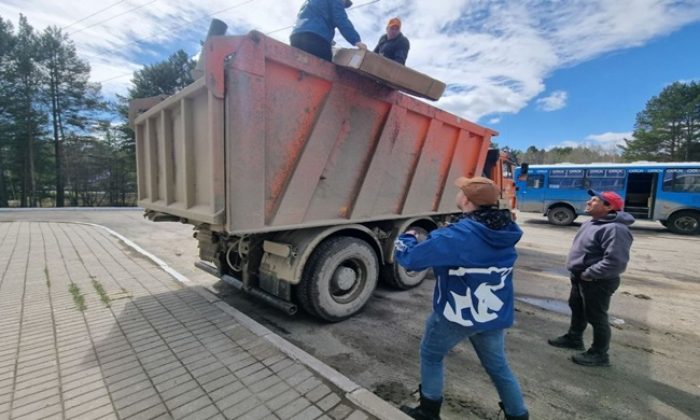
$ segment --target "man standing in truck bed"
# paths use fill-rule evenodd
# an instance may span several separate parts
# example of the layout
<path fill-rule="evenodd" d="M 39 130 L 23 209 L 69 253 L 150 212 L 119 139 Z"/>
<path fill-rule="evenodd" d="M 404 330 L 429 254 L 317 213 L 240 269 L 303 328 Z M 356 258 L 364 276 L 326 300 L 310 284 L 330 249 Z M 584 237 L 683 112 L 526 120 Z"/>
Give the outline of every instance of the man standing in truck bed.
<path fill-rule="evenodd" d="M 295 26 L 290 37 L 290 42 L 292 46 L 303 50 L 327 61 L 332 61 L 332 44 L 336 27 L 340 31 L 344 38 L 352 45 L 364 50 L 367 49 L 344 10 L 352 5 L 352 0 L 307 0 L 300 9 Z"/>

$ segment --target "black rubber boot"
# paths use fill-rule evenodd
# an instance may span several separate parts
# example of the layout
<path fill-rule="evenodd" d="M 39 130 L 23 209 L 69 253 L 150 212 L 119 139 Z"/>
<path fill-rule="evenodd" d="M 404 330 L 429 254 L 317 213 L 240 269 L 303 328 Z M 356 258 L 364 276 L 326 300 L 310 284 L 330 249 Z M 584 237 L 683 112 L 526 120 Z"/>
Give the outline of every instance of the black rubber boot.
<path fill-rule="evenodd" d="M 400 410 L 412 418 L 418 420 L 440 420 L 440 411 L 443 400 L 431 400 L 424 397 L 421 392 L 420 397 L 420 402 L 419 406 L 415 407 L 401 406 Z"/>
<path fill-rule="evenodd" d="M 529 420 L 529 414 L 527 411 L 525 414 L 517 416 L 513 416 L 506 413 L 502 402 L 498 401 L 500 402 L 498 404 L 501 410 L 504 414 L 506 420 Z"/>
<path fill-rule="evenodd" d="M 580 337 L 574 337 L 568 334 L 552 339 L 547 340 L 549 344 L 555 347 L 571 349 L 578 350 L 585 350 L 583 339 Z"/>
<path fill-rule="evenodd" d="M 607 354 L 603 354 L 595 352 L 590 349 L 588 351 L 578 354 L 572 356 L 572 361 L 577 364 L 585 366 L 600 367 L 606 367 L 610 366 L 609 356 Z"/>

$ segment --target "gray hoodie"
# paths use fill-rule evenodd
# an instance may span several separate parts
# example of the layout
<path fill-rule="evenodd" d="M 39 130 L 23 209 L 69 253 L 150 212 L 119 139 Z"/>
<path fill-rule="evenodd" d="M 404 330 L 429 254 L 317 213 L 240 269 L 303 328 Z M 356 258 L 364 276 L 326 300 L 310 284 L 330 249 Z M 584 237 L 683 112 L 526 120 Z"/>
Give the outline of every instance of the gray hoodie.
<path fill-rule="evenodd" d="M 591 220 L 583 223 L 575 237 L 566 264 L 568 270 L 589 279 L 612 279 L 617 278 L 625 271 L 629 258 L 630 249 L 633 238 L 628 226 L 635 222 L 634 217 L 624 212 L 613 212 L 604 218 Z"/>

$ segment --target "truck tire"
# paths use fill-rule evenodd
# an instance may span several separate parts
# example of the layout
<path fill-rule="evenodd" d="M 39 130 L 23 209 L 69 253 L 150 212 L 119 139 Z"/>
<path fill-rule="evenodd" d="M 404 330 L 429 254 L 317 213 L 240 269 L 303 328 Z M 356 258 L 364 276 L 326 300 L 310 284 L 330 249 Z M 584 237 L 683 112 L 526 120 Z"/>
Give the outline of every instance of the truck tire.
<path fill-rule="evenodd" d="M 687 235 L 693 235 L 700 234 L 700 213 L 691 211 L 680 211 L 671 215 L 668 220 L 667 228 L 673 233 Z"/>
<path fill-rule="evenodd" d="M 560 226 L 566 226 L 572 224 L 576 216 L 576 215 L 572 209 L 566 206 L 556 206 L 549 209 L 547 215 L 549 223 Z"/>
<path fill-rule="evenodd" d="M 389 286 L 401 290 L 406 290 L 418 286 L 427 276 L 429 272 L 429 269 L 421 271 L 408 271 L 394 260 L 394 263 L 384 265 L 382 268 L 382 280 Z M 406 230 L 414 230 L 418 233 L 424 235 L 428 233 L 425 229 L 417 226 L 411 226 Z"/>
<path fill-rule="evenodd" d="M 376 287 L 378 279 L 378 260 L 375 252 L 371 246 L 362 240 L 350 237 L 334 237 L 326 240 L 317 246 L 306 265 L 302 279 L 296 290 L 298 302 L 309 314 L 330 322 L 337 322 L 350 317 L 362 309 L 371 296 Z"/>

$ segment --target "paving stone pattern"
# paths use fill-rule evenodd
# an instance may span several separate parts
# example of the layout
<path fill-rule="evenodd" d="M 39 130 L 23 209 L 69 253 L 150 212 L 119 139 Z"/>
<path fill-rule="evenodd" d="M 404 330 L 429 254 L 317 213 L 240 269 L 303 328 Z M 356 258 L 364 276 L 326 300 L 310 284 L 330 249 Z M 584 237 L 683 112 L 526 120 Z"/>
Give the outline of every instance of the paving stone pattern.
<path fill-rule="evenodd" d="M 341 391 L 302 364 L 288 357 L 268 341 L 256 335 L 190 288 L 182 286 L 150 260 L 143 257 L 99 227 L 66 223 L 13 222 L 0 224 L 0 419 L 334 419 L 366 419 L 373 418 L 349 402 Z"/>

